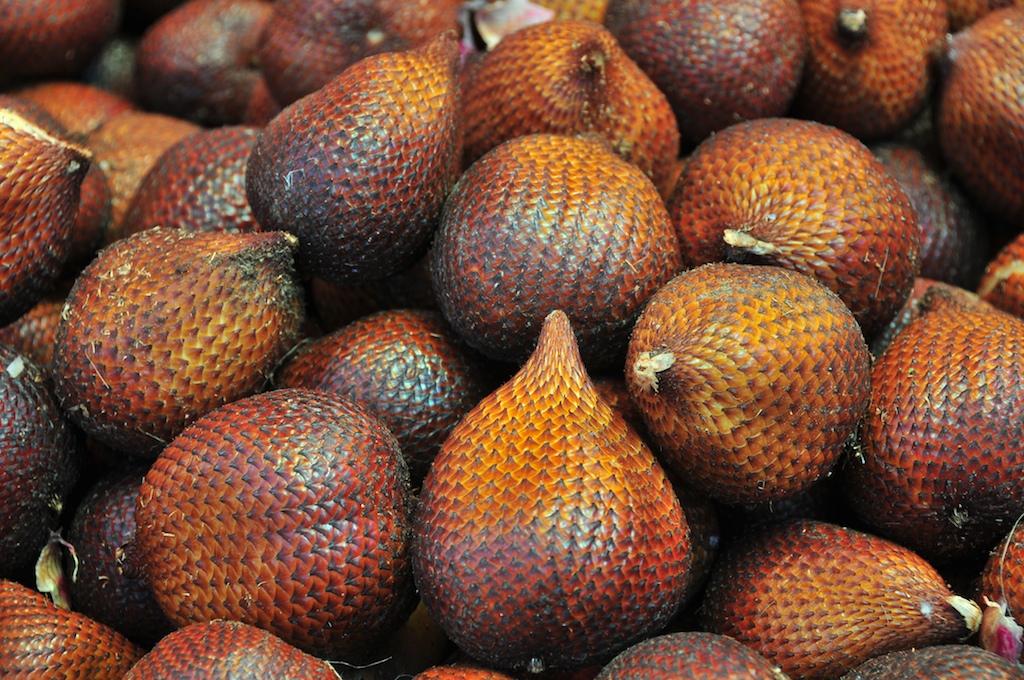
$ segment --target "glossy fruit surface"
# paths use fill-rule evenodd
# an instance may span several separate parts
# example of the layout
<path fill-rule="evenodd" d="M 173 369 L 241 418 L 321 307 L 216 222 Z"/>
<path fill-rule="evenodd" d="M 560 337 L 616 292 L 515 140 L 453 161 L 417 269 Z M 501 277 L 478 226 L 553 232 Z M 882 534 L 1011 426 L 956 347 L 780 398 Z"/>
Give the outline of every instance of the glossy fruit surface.
<path fill-rule="evenodd" d="M 778 667 L 774 666 L 752 648 L 724 635 L 696 631 L 665 634 L 650 638 L 623 651 L 602 669 L 596 680 L 705 680 L 743 678 L 750 680 L 782 680 L 785 676 Z"/>
<path fill-rule="evenodd" d="M 1016 237 L 1002 248 L 987 264 L 978 283 L 977 292 L 982 299 L 1000 309 L 1018 317 L 1024 318 L 1024 262 L 1024 233 Z"/>

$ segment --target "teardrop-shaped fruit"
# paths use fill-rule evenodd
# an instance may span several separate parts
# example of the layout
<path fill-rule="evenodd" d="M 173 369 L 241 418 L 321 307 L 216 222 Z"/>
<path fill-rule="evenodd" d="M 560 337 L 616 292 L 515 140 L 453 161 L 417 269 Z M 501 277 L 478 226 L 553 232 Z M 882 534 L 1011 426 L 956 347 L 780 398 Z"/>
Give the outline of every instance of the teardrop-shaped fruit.
<path fill-rule="evenodd" d="M 946 0 L 799 0 L 807 29 L 808 51 L 804 76 L 793 107 L 794 114 L 841 128 L 861 139 L 876 139 L 891 135 L 911 121 L 924 105 L 933 85 L 933 62 L 938 56 L 948 30 Z"/>
<path fill-rule="evenodd" d="M 724 635 L 697 631 L 664 634 L 638 643 L 622 652 L 603 668 L 595 680 L 731 680 L 739 677 L 748 680 L 785 680 L 786 676 L 779 667 L 773 665 L 752 648 Z"/>
<path fill-rule="evenodd" d="M 318 91 L 282 111 L 263 130 L 252 151 L 246 170 L 246 188 L 250 205 L 263 230 L 290 230 L 299 237 L 299 269 L 335 283 L 381 279 L 407 266 L 423 255 L 439 220 L 443 201 L 456 180 L 462 151 L 462 124 L 459 79 L 459 48 L 454 32 L 446 32 L 420 49 L 375 55 L 355 64 Z"/>
<path fill-rule="evenodd" d="M 794 679 L 836 677 L 865 660 L 892 651 L 966 639 L 980 625 L 981 611 L 973 602 L 953 594 L 935 569 L 916 553 L 883 538 L 833 524 L 802 520 L 779 523 L 726 545 L 711 573 L 700 615 L 703 629 L 730 636 L 758 651 Z"/>
<path fill-rule="evenodd" d="M 681 480 L 725 503 L 748 503 L 782 499 L 799 493 L 830 472 L 859 423 L 870 395 L 870 355 L 861 330 L 850 311 L 835 294 L 808 276 L 777 267 L 716 262 L 681 273 L 652 296 L 632 331 L 626 363 L 626 382 L 662 458 Z"/>
<path fill-rule="evenodd" d="M 276 364 L 297 340 L 303 315 L 301 290 L 293 272 L 294 236 L 281 232 L 240 234 L 196 232 L 157 228 L 135 234 L 103 250 L 81 274 L 70 292 L 56 339 L 53 367 L 56 392 L 73 421 L 102 443 L 119 451 L 152 457 L 190 422 L 220 405 L 262 389 Z"/>
<path fill-rule="evenodd" d="M 661 190 L 666 187 L 679 151 L 679 130 L 668 100 L 644 72 L 625 53 L 608 30 L 590 21 L 557 20 L 532 25 L 510 34 L 482 58 L 468 79 L 463 96 L 466 133 L 464 157 L 466 166 L 500 143 L 530 133 L 577 134 L 593 132 L 603 136 L 617 153 L 643 170 Z"/>
<path fill-rule="evenodd" d="M 626 52 L 651 78 L 667 97 L 675 113 L 685 149 L 698 144 L 712 133 L 742 120 L 785 115 L 797 90 L 804 66 L 807 40 L 798 0 L 691 0 L 683 3 L 673 0 L 610 0 L 604 22 Z"/>
<path fill-rule="evenodd" d="M 416 518 L 413 558 L 415 575 L 423 601 L 450 638 L 471 656 L 501 669 L 577 668 L 604 660 L 663 626 L 679 608 L 690 563 L 688 526 L 666 475 L 644 442 L 598 395 L 583 366 L 567 315 L 557 309 L 547 316 L 534 353 L 512 379 L 478 404 L 454 429 L 442 447 L 424 483 Z"/>
<path fill-rule="evenodd" d="M 215 621 L 188 625 L 171 633 L 162 639 L 131 668 L 123 680 L 162 680 L 168 678 L 179 680 L 224 680 L 247 677 L 252 678 L 264 677 L 282 680 L 337 680 L 341 677 L 328 662 L 305 653 L 270 633 L 254 626 L 232 621 Z"/>
<path fill-rule="evenodd" d="M 891 652 L 866 661 L 842 676 L 841 680 L 960 680 L 966 678 L 974 680 L 1024 680 L 1024 671 L 1017 665 L 992 653 L 971 644 L 942 644 L 916 649 Z"/>
<path fill-rule="evenodd" d="M 92 160 L 92 154 L 86 149 L 57 136 L 8 107 L 0 105 L 0 244 L 0 326 L 10 323 L 26 312 L 53 288 L 70 256 L 73 226 L 80 199 L 81 185 Z"/>
<path fill-rule="evenodd" d="M 982 208 L 996 217 L 1014 223 L 1024 221 L 1024 104 L 1020 101 L 1024 88 L 1024 6 L 995 10 L 952 37 L 945 53 L 945 69 L 937 111 L 937 126 L 942 153 L 949 167 L 971 197 L 977 200 Z"/>
<path fill-rule="evenodd" d="M 636 167 L 615 154 L 601 138 L 537 134 L 516 138 L 494 148 L 467 170 L 446 202 L 442 222 L 430 252 L 433 287 L 445 318 L 468 344 L 494 359 L 522 363 L 533 348 L 543 320 L 554 309 L 563 309 L 573 322 L 585 362 L 594 371 L 621 363 L 630 330 L 646 299 L 679 269 L 678 243 L 662 199 L 652 181 Z"/>
<path fill-rule="evenodd" d="M 845 494 L 858 516 L 876 531 L 937 562 L 976 556 L 996 543 L 1024 509 L 1024 374 L 1024 321 L 1008 314 L 958 303 L 955 297 L 932 295 L 926 312 L 898 333 L 872 367 L 870 401 L 861 431 L 861 455 L 841 470 Z"/>
<path fill-rule="evenodd" d="M 985 301 L 1000 309 L 1016 316 L 1024 318 L 1024 234 L 1020 234 L 1002 248 L 987 264 L 978 283 L 977 292 Z"/>
<path fill-rule="evenodd" d="M 5 678 L 89 678 L 93 680 L 121 680 L 133 664 L 143 656 L 144 650 L 114 630 L 79 613 L 56 607 L 45 595 L 15 582 L 0 579 L 0 655 Z"/>
<path fill-rule="evenodd" d="M 689 158 L 668 204 L 687 266 L 728 259 L 778 265 L 809 274 L 837 293 L 852 311 L 868 336 L 887 322 L 907 299 L 920 266 L 920 231 L 913 207 L 905 192 L 863 143 L 839 129 L 811 121 L 775 118 L 736 124 L 705 141 Z"/>
<path fill-rule="evenodd" d="M 196 421 L 163 450 L 146 475 L 136 504 L 136 538 L 126 549 L 129 567 L 143 574 L 161 607 L 175 625 L 221 619 L 241 621 L 267 630 L 305 651 L 332 660 L 360 661 L 368 646 L 386 637 L 408 617 L 417 602 L 407 553 L 411 534 L 411 499 L 407 468 L 396 440 L 381 422 L 348 399 L 314 390 L 280 389 L 233 401 Z"/>

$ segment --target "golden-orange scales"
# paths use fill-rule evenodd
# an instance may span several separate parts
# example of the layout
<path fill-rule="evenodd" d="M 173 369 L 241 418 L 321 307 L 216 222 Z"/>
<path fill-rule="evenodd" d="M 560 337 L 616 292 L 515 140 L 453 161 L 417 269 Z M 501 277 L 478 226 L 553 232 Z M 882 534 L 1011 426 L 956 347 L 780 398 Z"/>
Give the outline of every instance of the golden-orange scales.
<path fill-rule="evenodd" d="M 1024 234 L 1020 234 L 1004 246 L 999 251 L 987 264 L 978 283 L 977 290 L 978 295 L 987 302 L 1000 309 L 1016 316 L 1024 318 Z"/>
<path fill-rule="evenodd" d="M 785 674 L 752 648 L 724 635 L 698 631 L 688 631 L 659 635 L 638 643 L 623 651 L 604 667 L 595 680 L 728 680 L 732 678 L 743 678 L 747 680 L 787 680 Z"/>

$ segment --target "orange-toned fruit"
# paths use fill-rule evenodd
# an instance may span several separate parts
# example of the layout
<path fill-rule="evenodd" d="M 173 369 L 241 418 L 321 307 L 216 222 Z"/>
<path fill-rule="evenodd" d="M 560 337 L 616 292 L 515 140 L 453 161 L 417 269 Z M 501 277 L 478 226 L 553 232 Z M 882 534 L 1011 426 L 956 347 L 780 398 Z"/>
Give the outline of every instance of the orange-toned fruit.
<path fill-rule="evenodd" d="M 72 228 L 70 250 L 62 278 L 72 280 L 97 253 L 110 226 L 112 215 L 112 196 L 110 186 L 105 174 L 98 164 L 92 163 L 89 167 L 82 181 L 78 209 Z"/>
<path fill-rule="evenodd" d="M 868 337 L 889 321 L 906 300 L 920 267 L 920 231 L 915 210 L 905 192 L 864 144 L 841 130 L 815 122 L 790 119 L 763 119 L 735 125 L 707 140 L 691 155 L 667 205 L 688 266 L 723 260 L 777 265 L 813 276 L 838 294 L 853 312 Z"/>
<path fill-rule="evenodd" d="M 243 126 L 222 126 L 218 128 L 200 130 L 188 135 L 168 148 L 156 161 L 142 180 L 135 191 L 124 219 L 123 232 L 128 235 L 156 226 L 201 231 L 250 232 L 260 230 L 245 193 L 245 171 L 249 155 L 259 133 L 257 128 Z"/>
<path fill-rule="evenodd" d="M 893 542 L 866 533 L 823 522 L 796 520 L 774 525 L 727 545 L 712 570 L 700 615 L 703 629 L 729 636 L 752 647 L 794 679 L 836 677 L 867 659 L 892 651 L 962 640 L 978 629 L 982 613 L 975 603 L 953 594 L 937 571 L 919 555 Z"/>
<path fill-rule="evenodd" d="M 554 12 L 554 18 L 561 19 L 578 19 L 587 20 L 598 23 L 603 23 L 606 10 L 609 0 L 541 0 L 538 4 Z"/>
<path fill-rule="evenodd" d="M 249 202 L 263 230 L 290 230 L 300 238 L 299 261 L 302 271 L 337 284 L 381 279 L 408 266 L 423 255 L 440 218 L 443 201 L 456 180 L 462 149 L 462 126 L 459 80 L 459 49 L 454 32 L 447 32 L 420 49 L 374 55 L 352 66 L 326 86 L 283 111 L 264 128 L 251 153 L 246 169 L 246 188 Z"/>
<path fill-rule="evenodd" d="M 412 680 L 513 680 L 512 677 L 501 672 L 465 663 L 457 663 L 449 665 L 436 666 L 418 673 Z"/>
<path fill-rule="evenodd" d="M 928 646 L 924 648 L 892 652 L 866 661 L 842 676 L 841 680 L 960 680 L 968 677 L 974 680 L 1024 680 L 1024 671 L 1017 665 L 992 653 L 971 644 L 958 643 Z"/>
<path fill-rule="evenodd" d="M 1024 317 L 1024 234 L 1020 234 L 1002 248 L 987 264 L 978 283 L 977 292 L 983 299 L 994 306 L 1018 317 Z"/>
<path fill-rule="evenodd" d="M 842 471 L 845 494 L 857 515 L 875 530 L 937 562 L 973 557 L 995 544 L 1024 509 L 1024 417 L 1024 363 L 1024 319 L 958 302 L 954 296 L 931 295 L 926 312 L 900 331 L 873 365 L 871 398 L 861 432 L 861 457 L 849 461 Z"/>
<path fill-rule="evenodd" d="M 850 311 L 836 295 L 810 277 L 778 267 L 721 263 L 691 269 L 672 279 L 652 296 L 633 329 L 626 361 L 626 378 L 630 393 L 642 414 L 662 460 L 683 480 L 719 501 L 736 504 L 779 500 L 802 492 L 831 471 L 863 416 L 870 390 L 870 355 L 860 328 Z"/>
<path fill-rule="evenodd" d="M 248 677 L 271 677 L 283 680 L 337 680 L 341 677 L 328 662 L 305 653 L 270 633 L 254 626 L 232 621 L 215 621 L 192 624 L 171 633 L 161 640 L 128 671 L 123 680 L 162 680 L 166 678 L 181 680 L 213 680 Z"/>
<path fill-rule="evenodd" d="M 441 226 L 431 249 L 431 278 L 441 311 L 457 333 L 473 347 L 494 359 L 520 363 L 530 354 L 544 319 L 554 309 L 563 309 L 572 321 L 587 368 L 598 370 L 620 364 L 630 330 L 645 300 L 680 268 L 677 239 L 657 188 L 643 172 L 617 155 L 599 136 L 573 137 L 539 134 L 515 138 L 496 147 L 468 169 L 446 202 Z"/>
<path fill-rule="evenodd" d="M 30 359 L 43 371 L 50 372 L 56 333 L 65 302 L 64 295 L 50 295 L 41 300 L 31 309 L 16 320 L 0 329 L 0 342 L 5 343 Z"/>
<path fill-rule="evenodd" d="M 294 277 L 293 261 L 295 238 L 282 232 L 244 234 L 192 232 L 175 229 L 150 229 L 122 240 L 103 250 L 78 278 L 69 295 L 56 340 L 53 363 L 55 389 L 72 420 L 105 445 L 122 452 L 152 457 L 193 420 L 218 406 L 263 389 L 274 366 L 296 342 L 303 317 L 301 288 Z"/>
<path fill-rule="evenodd" d="M 615 411 L 600 399 L 582 363 L 567 315 L 557 309 L 546 318 L 534 353 L 511 380 L 480 402 L 454 429 L 442 447 L 424 483 L 416 516 L 413 558 L 416 579 L 423 601 L 450 638 L 467 654 L 499 669 L 574 669 L 601 662 L 663 626 L 680 607 L 691 560 L 689 529 L 669 480 L 648 447 Z"/>
<path fill-rule="evenodd" d="M 84 139 L 113 116 L 136 108 L 134 103 L 123 97 L 90 84 L 67 80 L 51 80 L 38 82 L 18 89 L 13 93 L 19 98 L 30 101 L 40 106 L 71 134 L 79 139 Z"/>
<path fill-rule="evenodd" d="M 952 37 L 945 53 L 944 74 L 937 110 L 937 126 L 942 153 L 949 167 L 971 197 L 995 217 L 1015 223 L 1024 221 L 1024 108 L 1019 93 L 1024 90 L 1024 6 L 994 11 Z"/>
<path fill-rule="evenodd" d="M 712 133 L 742 120 L 785 115 L 801 79 L 807 46 L 804 24 L 797 0 L 701 0 L 682 2 L 674 0 L 610 0 L 604 22 L 625 50 L 666 95 L 675 113 L 684 147 L 689 148 L 701 142 Z"/>
<path fill-rule="evenodd" d="M 466 166 L 500 143 L 530 133 L 577 134 L 593 132 L 603 137 L 619 155 L 641 168 L 660 189 L 667 187 L 679 152 L 679 130 L 669 102 L 648 76 L 628 57 L 608 30 L 590 21 L 554 20 L 528 26 L 507 36 L 475 66 L 463 92 L 466 135 L 464 157 Z"/>
<path fill-rule="evenodd" d="M 839 127 L 861 139 L 875 139 L 891 135 L 911 121 L 924 105 L 933 85 L 933 63 L 939 55 L 948 29 L 946 0 L 798 0 L 806 23 L 809 48 L 804 76 L 792 110 L 796 115 Z"/>
<path fill-rule="evenodd" d="M 1020 661 L 1024 655 L 1024 645 L 1021 638 L 1020 622 L 1024 620 L 1024 526 L 1019 517 L 1002 541 L 992 550 L 981 572 L 978 585 L 978 601 L 985 606 L 984 612 L 989 616 L 989 608 L 993 606 L 1001 608 L 1000 614 L 1008 617 L 1014 622 L 1008 625 L 1001 621 L 997 623 L 991 639 L 987 639 L 984 620 L 980 643 L 987 649 L 999 652 L 1015 661 Z M 1010 650 L 1014 650 L 1017 654 L 1005 654 Z M 1018 625 L 1015 630 L 1013 623 Z"/>
<path fill-rule="evenodd" d="M 314 390 L 280 389 L 237 400 L 204 416 L 168 445 L 153 464 L 143 482 L 135 512 L 136 538 L 126 549 L 131 569 L 142 573 L 162 608 L 176 626 L 220 619 L 241 621 L 267 630 L 305 651 L 332 660 L 360 661 L 369 647 L 397 629 L 415 607 L 415 592 L 408 558 L 412 507 L 407 468 L 396 441 L 384 424 L 348 399 Z"/>
<path fill-rule="evenodd" d="M 949 14 L 950 31 L 955 33 L 968 26 L 992 11 L 1010 6 L 1019 6 L 1024 7 L 1024 0 L 946 0 Z"/>
<path fill-rule="evenodd" d="M 751 680 L 785 680 L 786 675 L 752 648 L 724 635 L 697 631 L 664 634 L 638 643 L 622 652 L 603 668 L 596 680 L 730 680 L 736 678 Z"/>
<path fill-rule="evenodd" d="M 143 656 L 144 650 L 114 630 L 79 613 L 56 607 L 46 596 L 23 585 L 0 578 L 0 656 L 5 676 L 15 678 L 89 678 L 93 680 L 121 680 L 133 664 Z"/>

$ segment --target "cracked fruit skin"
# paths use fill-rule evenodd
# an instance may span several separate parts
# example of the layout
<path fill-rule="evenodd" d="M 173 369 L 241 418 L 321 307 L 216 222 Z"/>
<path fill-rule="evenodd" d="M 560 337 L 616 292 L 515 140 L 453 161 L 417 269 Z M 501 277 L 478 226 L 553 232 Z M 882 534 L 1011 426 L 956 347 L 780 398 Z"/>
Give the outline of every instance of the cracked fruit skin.
<path fill-rule="evenodd" d="M 413 566 L 423 602 L 451 639 L 470 656 L 499 669 L 552 668 L 574 669 L 601 662 L 662 627 L 680 607 L 690 566 L 690 530 L 667 476 L 636 432 L 599 397 L 583 366 L 567 316 L 558 309 L 546 318 L 535 352 L 511 380 L 485 398 L 451 431 L 424 482 L 415 523 Z"/>

